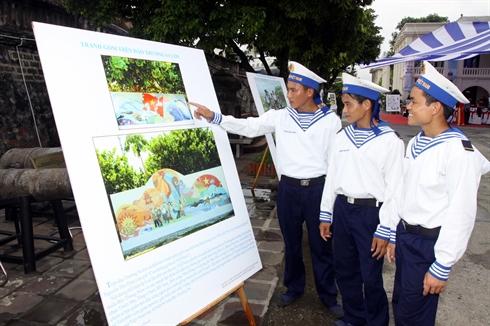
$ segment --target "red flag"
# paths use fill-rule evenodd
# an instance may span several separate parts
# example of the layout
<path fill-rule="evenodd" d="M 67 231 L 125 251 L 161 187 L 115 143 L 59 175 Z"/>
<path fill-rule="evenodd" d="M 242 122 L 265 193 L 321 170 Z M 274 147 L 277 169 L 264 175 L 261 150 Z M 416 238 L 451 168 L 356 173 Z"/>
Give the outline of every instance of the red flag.
<path fill-rule="evenodd" d="M 169 101 L 169 100 L 166 96 L 156 97 L 147 93 L 143 93 L 143 100 L 144 108 L 145 110 L 149 110 L 158 113 L 163 119 L 164 117 L 164 103 Z"/>

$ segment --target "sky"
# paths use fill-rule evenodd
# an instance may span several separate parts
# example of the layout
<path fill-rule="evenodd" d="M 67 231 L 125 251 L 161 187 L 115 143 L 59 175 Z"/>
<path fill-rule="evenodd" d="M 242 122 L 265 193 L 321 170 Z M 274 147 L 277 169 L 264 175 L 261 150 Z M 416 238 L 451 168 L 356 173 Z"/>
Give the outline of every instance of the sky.
<path fill-rule="evenodd" d="M 381 54 L 389 49 L 389 42 L 391 39 L 391 33 L 396 30 L 396 25 L 405 17 L 421 18 L 435 13 L 443 17 L 448 17 L 450 22 L 458 20 L 461 15 L 466 16 L 490 16 L 490 0 L 397 0 L 374 0 L 372 5 L 367 7 L 374 9 L 375 13 L 378 17 L 376 18 L 375 25 L 381 27 L 381 35 L 385 38 L 381 48 Z M 358 77 L 365 79 L 370 80 L 369 69 L 358 69 Z"/>

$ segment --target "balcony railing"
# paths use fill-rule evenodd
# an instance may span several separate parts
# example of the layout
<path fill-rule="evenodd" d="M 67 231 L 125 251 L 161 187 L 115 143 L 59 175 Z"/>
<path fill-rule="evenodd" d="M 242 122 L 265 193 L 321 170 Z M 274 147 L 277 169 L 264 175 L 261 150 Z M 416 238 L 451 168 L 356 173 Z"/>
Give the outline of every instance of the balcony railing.
<path fill-rule="evenodd" d="M 463 68 L 463 72 L 462 75 L 468 77 L 490 77 L 490 68 Z"/>
<path fill-rule="evenodd" d="M 477 77 L 490 78 L 490 68 L 463 68 L 462 76 L 460 77 Z M 436 67 L 436 70 L 440 73 L 444 75 L 445 75 L 444 67 Z M 415 67 L 414 70 L 414 75 L 420 75 L 420 72 L 421 68 L 419 67 Z"/>
<path fill-rule="evenodd" d="M 421 67 L 415 67 L 414 70 L 414 75 L 420 75 L 420 73 Z M 435 68 L 439 73 L 444 74 L 444 67 L 437 67 Z"/>

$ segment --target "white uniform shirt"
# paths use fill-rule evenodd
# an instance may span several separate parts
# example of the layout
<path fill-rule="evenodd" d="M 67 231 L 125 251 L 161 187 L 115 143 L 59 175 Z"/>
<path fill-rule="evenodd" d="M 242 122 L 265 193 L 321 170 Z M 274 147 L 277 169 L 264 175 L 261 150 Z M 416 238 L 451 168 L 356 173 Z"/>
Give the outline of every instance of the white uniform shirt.
<path fill-rule="evenodd" d="M 279 175 L 285 175 L 293 178 L 302 179 L 318 177 L 326 174 L 328 165 L 328 159 L 330 151 L 330 143 L 335 135 L 341 128 L 340 118 L 331 110 L 325 106 L 314 113 L 308 126 L 301 126 L 297 111 L 289 107 L 278 110 L 270 110 L 259 117 L 254 118 L 240 119 L 215 113 L 212 123 L 219 123 L 226 131 L 248 137 L 257 137 L 265 134 L 275 132 L 277 155 L 275 165 Z"/>
<path fill-rule="evenodd" d="M 447 279 L 451 268 L 463 255 L 470 237 L 475 221 L 477 205 L 477 194 L 482 170 L 481 153 L 465 147 L 462 140 L 467 140 L 466 136 L 457 128 L 450 128 L 434 138 L 424 137 L 422 131 L 409 142 L 404 161 L 404 199 L 399 216 L 411 225 L 420 225 L 427 228 L 435 228 L 441 226 L 440 234 L 434 248 L 436 260 L 428 271 L 435 277 L 443 280 Z"/>
<path fill-rule="evenodd" d="M 348 197 L 359 198 L 374 198 L 379 202 L 383 202 L 379 213 L 380 221 L 375 236 L 386 240 L 390 239 L 390 233 L 393 233 L 393 242 L 395 227 L 394 222 L 397 217 L 402 198 L 403 176 L 402 167 L 404 148 L 404 143 L 390 127 L 383 122 L 377 127 L 382 131 L 377 135 L 370 129 L 357 129 L 352 125 L 345 128 L 337 134 L 332 145 L 332 154 L 322 198 L 320 218 L 320 222 L 333 223 L 332 218 L 333 208 L 337 195 L 342 194 Z"/>

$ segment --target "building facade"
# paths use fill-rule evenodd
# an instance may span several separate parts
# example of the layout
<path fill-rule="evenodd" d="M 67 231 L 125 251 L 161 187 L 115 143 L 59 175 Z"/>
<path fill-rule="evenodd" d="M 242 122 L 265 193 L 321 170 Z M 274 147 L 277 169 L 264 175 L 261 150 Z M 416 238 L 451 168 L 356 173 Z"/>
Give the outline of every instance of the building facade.
<path fill-rule="evenodd" d="M 472 106 L 476 106 L 479 102 L 483 102 L 486 107 L 489 107 L 490 85 L 490 54 L 481 54 L 470 59 L 455 61 L 449 61 L 431 62 L 438 71 L 452 81 L 463 93 L 470 101 Z M 396 89 L 400 91 L 402 99 L 406 99 L 409 95 L 411 87 L 420 75 L 420 62 L 407 62 L 389 66 L 371 69 L 372 81 L 379 84 L 382 80 L 382 86 L 394 90 Z M 434 31 L 445 25 L 445 23 L 406 23 L 398 35 L 394 48 L 394 52 L 397 53 L 411 43 L 422 36 Z M 490 17 L 462 17 L 457 21 L 490 21 Z M 393 76 L 392 81 L 392 85 L 387 84 L 385 76 L 389 76 L 391 72 Z"/>

